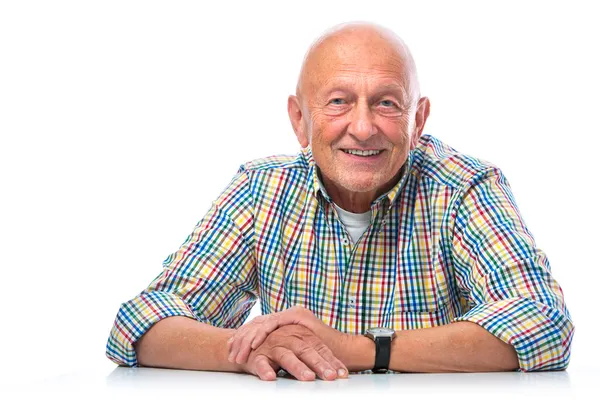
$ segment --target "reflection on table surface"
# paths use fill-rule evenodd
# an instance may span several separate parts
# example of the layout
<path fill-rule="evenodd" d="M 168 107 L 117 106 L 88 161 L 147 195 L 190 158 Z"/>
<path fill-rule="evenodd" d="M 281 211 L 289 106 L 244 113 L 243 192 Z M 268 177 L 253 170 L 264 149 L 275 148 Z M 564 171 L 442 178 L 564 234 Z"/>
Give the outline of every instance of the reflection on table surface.
<path fill-rule="evenodd" d="M 106 384 L 111 391 L 137 392 L 141 388 L 155 394 L 161 391 L 167 395 L 175 386 L 178 391 L 193 393 L 204 393 L 208 392 L 233 394 L 238 393 L 246 397 L 271 397 L 330 398 L 335 395 L 351 398 L 363 398 L 372 394 L 417 394 L 420 398 L 437 397 L 468 397 L 472 395 L 481 399 L 491 399 L 496 393 L 498 398 L 536 397 L 542 393 L 562 394 L 562 398 L 569 397 L 570 389 L 569 376 L 568 372 L 524 373 L 436 374 L 404 374 L 384 375 L 380 374 L 360 375 L 353 374 L 347 379 L 332 381 L 301 382 L 289 377 L 281 377 L 273 382 L 264 382 L 253 376 L 230 373 L 218 373 L 142 368 L 117 368 L 107 377 Z"/>
<path fill-rule="evenodd" d="M 379 395 L 418 395 L 418 399 L 429 398 L 446 399 L 451 398 L 487 400 L 491 399 L 572 398 L 583 391 L 583 384 L 574 385 L 572 377 L 569 371 L 526 373 L 518 372 L 496 373 L 418 374 L 351 374 L 348 379 L 329 381 L 300 382 L 290 377 L 280 377 L 274 382 L 264 382 L 253 376 L 244 374 L 147 368 L 134 368 L 116 367 L 106 373 L 95 373 L 83 371 L 47 380 L 39 384 L 21 388 L 20 392 L 41 391 L 49 397 L 78 397 L 90 395 L 103 398 L 170 398 L 174 395 L 190 395 L 195 397 L 208 395 L 221 397 L 225 400 L 235 396 L 246 399 L 258 398 L 265 399 L 309 398 L 313 399 L 322 398 L 362 399 L 366 396 Z M 587 379 L 591 383 L 584 386 L 593 387 L 592 379 Z"/>

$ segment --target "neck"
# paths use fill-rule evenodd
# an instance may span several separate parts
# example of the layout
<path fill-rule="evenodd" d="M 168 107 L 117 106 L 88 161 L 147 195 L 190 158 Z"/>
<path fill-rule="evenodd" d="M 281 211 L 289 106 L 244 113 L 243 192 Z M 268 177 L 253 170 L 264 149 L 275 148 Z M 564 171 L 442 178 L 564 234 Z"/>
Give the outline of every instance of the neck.
<path fill-rule="evenodd" d="M 344 191 L 344 193 L 334 186 L 330 188 L 325 183 L 327 192 L 329 193 L 334 203 L 344 210 L 354 213 L 364 213 L 370 210 L 371 204 L 377 197 L 376 195 L 371 192 L 360 193 Z"/>

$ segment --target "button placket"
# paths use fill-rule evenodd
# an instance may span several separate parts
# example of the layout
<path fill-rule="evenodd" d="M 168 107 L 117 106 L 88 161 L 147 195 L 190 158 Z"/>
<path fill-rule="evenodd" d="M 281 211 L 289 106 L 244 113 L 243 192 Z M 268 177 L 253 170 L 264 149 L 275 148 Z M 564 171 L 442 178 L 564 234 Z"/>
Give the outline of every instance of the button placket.
<path fill-rule="evenodd" d="M 381 234 L 382 234 L 386 226 L 387 221 L 386 220 L 387 216 L 384 216 L 381 221 L 380 225 L 378 229 L 378 233 Z"/>

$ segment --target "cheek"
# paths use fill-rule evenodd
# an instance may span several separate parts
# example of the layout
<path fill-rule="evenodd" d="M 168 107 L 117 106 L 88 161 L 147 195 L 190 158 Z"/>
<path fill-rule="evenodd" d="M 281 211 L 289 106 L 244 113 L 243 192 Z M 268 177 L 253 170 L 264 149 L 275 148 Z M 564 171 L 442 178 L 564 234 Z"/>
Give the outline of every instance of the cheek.
<path fill-rule="evenodd" d="M 347 126 L 347 121 L 342 117 L 334 118 L 326 116 L 316 115 L 313 119 L 313 138 L 316 142 L 329 143 L 333 142 L 337 139 L 342 136 L 346 126 Z"/>
<path fill-rule="evenodd" d="M 383 120 L 385 121 L 380 121 L 379 126 L 382 132 L 387 138 L 388 140 L 396 146 L 403 146 L 407 144 L 409 140 L 409 129 L 407 121 L 403 120 Z"/>

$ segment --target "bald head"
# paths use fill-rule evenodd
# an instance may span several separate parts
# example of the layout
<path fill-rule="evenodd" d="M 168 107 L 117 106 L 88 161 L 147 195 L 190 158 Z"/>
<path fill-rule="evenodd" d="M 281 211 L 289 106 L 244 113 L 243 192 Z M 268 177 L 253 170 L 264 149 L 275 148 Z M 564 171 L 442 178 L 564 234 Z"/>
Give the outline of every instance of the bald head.
<path fill-rule="evenodd" d="M 357 68 L 366 70 L 370 68 L 394 69 L 400 74 L 399 78 L 403 81 L 408 103 L 414 104 L 419 98 L 420 92 L 415 63 L 409 50 L 401 38 L 389 29 L 370 23 L 346 23 L 334 27 L 323 34 L 314 42 L 307 52 L 303 62 L 297 85 L 296 94 L 301 99 L 314 91 L 315 86 L 322 85 L 326 79 L 327 71 L 333 69 Z"/>

